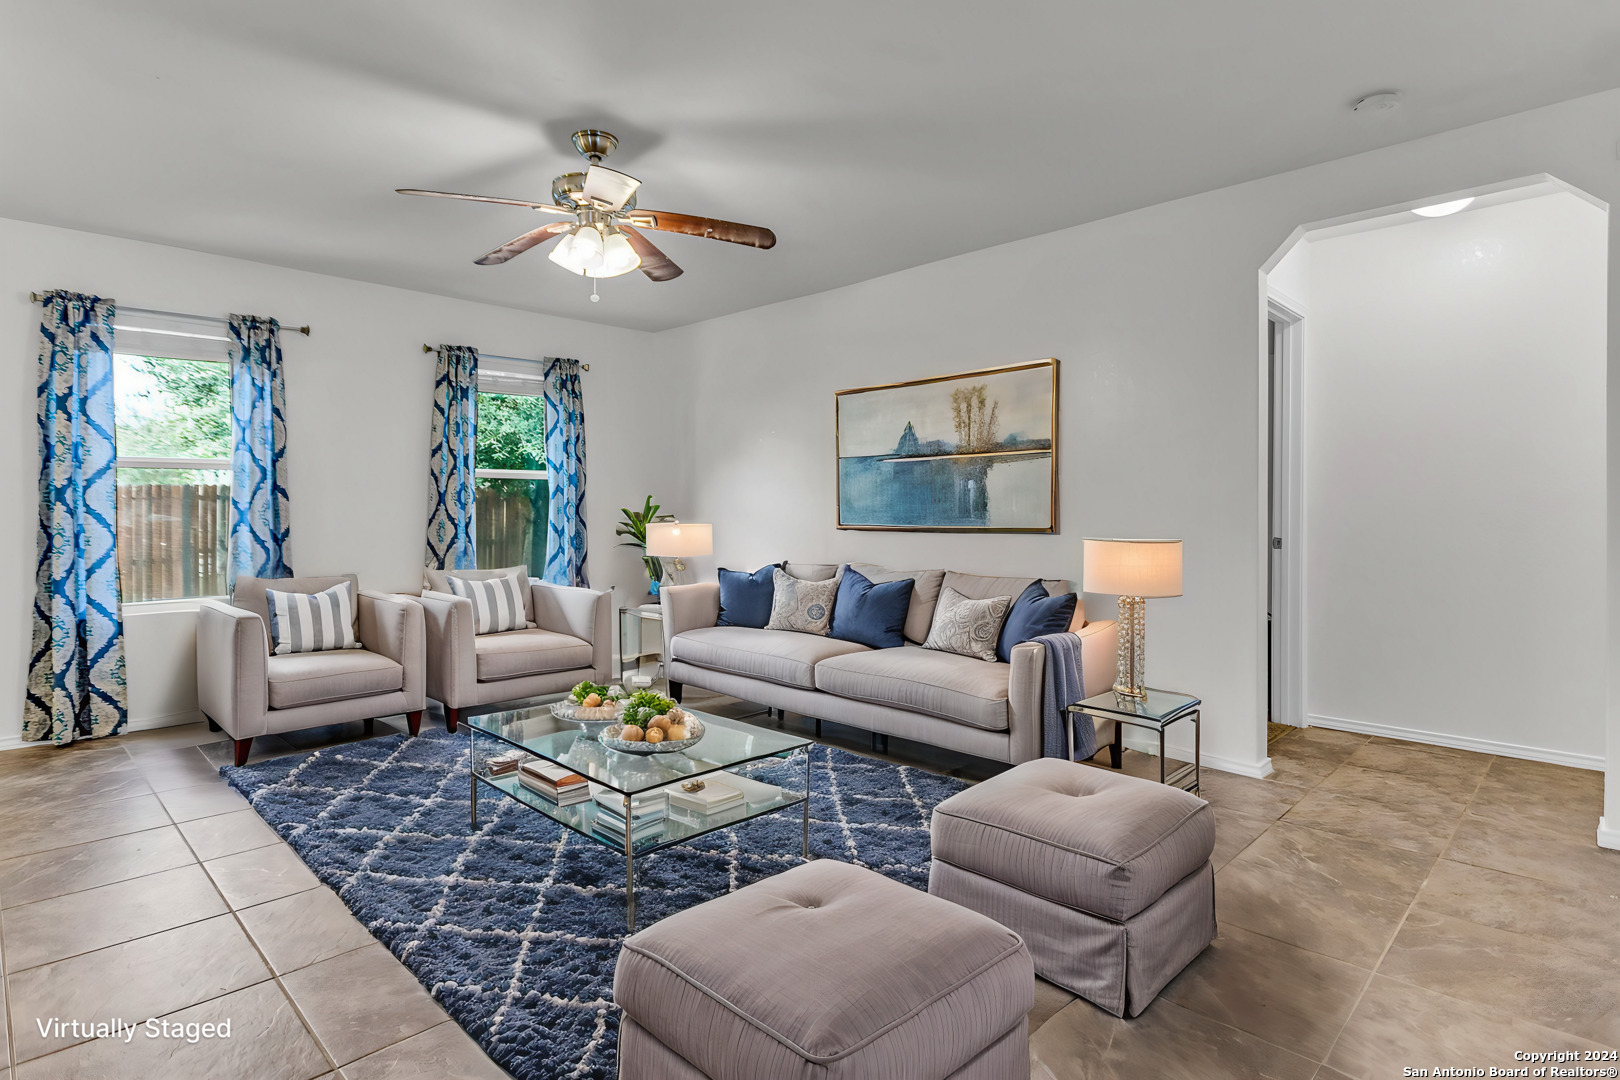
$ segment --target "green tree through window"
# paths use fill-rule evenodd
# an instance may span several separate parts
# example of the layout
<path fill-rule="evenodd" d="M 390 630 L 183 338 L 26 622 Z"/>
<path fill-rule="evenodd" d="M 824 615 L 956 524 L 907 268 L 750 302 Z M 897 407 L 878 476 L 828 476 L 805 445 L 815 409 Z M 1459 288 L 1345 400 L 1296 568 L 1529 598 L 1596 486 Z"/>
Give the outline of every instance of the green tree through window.
<path fill-rule="evenodd" d="M 475 449 L 477 533 L 477 560 L 480 567 L 490 568 L 526 564 L 532 576 L 542 575 L 546 556 L 548 497 L 544 456 L 545 411 L 543 398 L 521 395 L 478 393 L 477 442 Z"/>

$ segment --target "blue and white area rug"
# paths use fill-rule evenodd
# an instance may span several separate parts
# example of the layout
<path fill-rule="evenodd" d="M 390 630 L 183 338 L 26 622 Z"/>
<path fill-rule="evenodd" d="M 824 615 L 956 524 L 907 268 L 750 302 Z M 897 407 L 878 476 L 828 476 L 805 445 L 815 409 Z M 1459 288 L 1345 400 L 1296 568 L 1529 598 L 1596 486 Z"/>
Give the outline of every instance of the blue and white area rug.
<path fill-rule="evenodd" d="M 624 934 L 624 858 L 485 788 L 480 791 L 480 827 L 473 833 L 469 820 L 469 757 L 467 736 L 432 731 L 415 738 L 389 736 L 221 771 L 375 936 L 389 947 L 495 1061 L 521 1080 L 616 1078 L 618 1015 L 611 998 L 613 971 Z M 966 783 L 816 745 L 812 786 L 812 852 L 872 868 L 908 885 L 926 889 L 931 809 Z M 638 923 L 642 926 L 798 864 L 802 824 L 799 806 L 637 860 Z M 798 755 L 753 766 L 751 776 L 792 788 L 803 784 L 803 759 Z"/>

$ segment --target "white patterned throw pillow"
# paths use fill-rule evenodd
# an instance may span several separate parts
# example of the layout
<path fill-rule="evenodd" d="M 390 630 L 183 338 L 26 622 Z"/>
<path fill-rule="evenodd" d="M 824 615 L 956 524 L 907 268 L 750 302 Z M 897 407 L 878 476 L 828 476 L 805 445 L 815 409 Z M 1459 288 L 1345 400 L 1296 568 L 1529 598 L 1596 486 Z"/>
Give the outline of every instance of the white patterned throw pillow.
<path fill-rule="evenodd" d="M 825 636 L 829 634 L 833 608 L 842 574 L 823 581 L 809 581 L 795 578 L 778 567 L 773 574 L 773 598 L 770 618 L 765 629 L 794 631 Z"/>
<path fill-rule="evenodd" d="M 951 587 L 945 587 L 942 591 L 924 648 L 955 653 L 989 661 L 998 660 L 996 650 L 1000 632 L 1014 600 L 1010 595 L 978 600 L 970 599 Z"/>
<path fill-rule="evenodd" d="M 351 583 L 346 581 L 318 593 L 306 594 L 266 590 L 271 653 L 278 655 L 305 652 L 361 648 L 354 632 L 354 598 Z"/>
<path fill-rule="evenodd" d="M 524 601 L 519 582 L 515 576 L 502 574 L 489 578 L 475 579 L 449 575 L 448 582 L 454 595 L 471 599 L 475 615 L 475 636 L 524 629 L 527 625 Z"/>

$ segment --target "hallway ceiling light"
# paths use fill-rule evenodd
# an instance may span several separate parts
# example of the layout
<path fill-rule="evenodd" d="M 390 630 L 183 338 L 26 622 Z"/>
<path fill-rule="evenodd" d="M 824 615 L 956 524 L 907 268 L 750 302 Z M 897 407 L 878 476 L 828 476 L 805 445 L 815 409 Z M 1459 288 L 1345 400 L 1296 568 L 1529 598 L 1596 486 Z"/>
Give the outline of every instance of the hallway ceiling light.
<path fill-rule="evenodd" d="M 1466 197 L 1460 199 L 1443 202 L 1413 209 L 1411 212 L 1419 216 L 1430 218 L 1447 216 L 1459 212 L 1467 207 L 1474 201 L 1474 197 Z"/>

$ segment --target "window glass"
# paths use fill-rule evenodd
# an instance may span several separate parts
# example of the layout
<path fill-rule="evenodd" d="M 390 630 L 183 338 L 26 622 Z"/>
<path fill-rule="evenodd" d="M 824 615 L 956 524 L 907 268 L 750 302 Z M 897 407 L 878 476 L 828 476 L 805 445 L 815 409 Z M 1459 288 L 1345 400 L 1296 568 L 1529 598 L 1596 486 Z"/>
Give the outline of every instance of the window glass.
<path fill-rule="evenodd" d="M 228 368 L 223 363 L 116 354 L 114 372 L 118 521 L 117 549 L 123 602 L 224 595 L 226 591 L 226 555 L 230 516 L 230 417 Z"/>
<path fill-rule="evenodd" d="M 482 393 L 478 395 L 478 422 L 475 466 L 477 562 L 480 567 L 493 568 L 524 564 L 533 577 L 542 575 L 546 555 L 548 495 L 544 461 L 545 401 L 537 396 Z"/>

